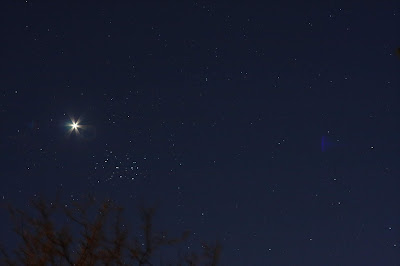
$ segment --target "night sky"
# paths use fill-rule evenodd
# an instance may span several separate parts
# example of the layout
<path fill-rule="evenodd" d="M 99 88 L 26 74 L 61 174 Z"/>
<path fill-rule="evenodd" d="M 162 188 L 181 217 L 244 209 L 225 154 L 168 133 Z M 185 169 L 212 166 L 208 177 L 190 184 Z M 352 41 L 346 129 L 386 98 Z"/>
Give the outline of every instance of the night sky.
<path fill-rule="evenodd" d="M 395 52 L 400 43 L 400 6 L 398 1 L 367 2 L 345 1 L 255 1 L 246 3 L 242 1 L 139 1 L 81 1 L 79 5 L 61 1 L 2 1 L 0 15 L 1 22 L 0 105 L 1 126 L 0 201 L 26 206 L 36 194 L 51 198 L 60 193 L 67 199 L 77 201 L 89 193 L 114 199 L 125 208 L 133 207 L 142 202 L 158 205 L 158 224 L 173 233 L 191 229 L 192 238 L 183 249 L 194 249 L 198 242 L 220 240 L 223 247 L 221 265 L 400 265 L 400 215 L 399 122 L 399 83 L 400 58 Z M 2 211 L 1 240 L 12 244 L 11 226 Z M 71 132 L 70 123 L 79 121 L 78 129 Z M 127 219 L 134 219 L 132 212 L 127 212 Z"/>

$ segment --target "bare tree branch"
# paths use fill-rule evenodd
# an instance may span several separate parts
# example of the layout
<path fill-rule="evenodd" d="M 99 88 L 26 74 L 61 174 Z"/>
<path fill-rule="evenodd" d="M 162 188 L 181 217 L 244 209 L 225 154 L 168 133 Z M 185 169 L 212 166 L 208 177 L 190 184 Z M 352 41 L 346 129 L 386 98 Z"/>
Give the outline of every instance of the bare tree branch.
<path fill-rule="evenodd" d="M 102 264 L 107 265 L 152 265 L 156 255 L 163 247 L 179 245 L 188 239 L 190 233 L 186 231 L 180 237 L 172 238 L 165 232 L 155 233 L 153 227 L 155 208 L 147 208 L 143 207 L 139 209 L 142 222 L 142 239 L 134 236 L 130 236 L 122 221 L 123 209 L 117 206 L 109 200 L 105 201 L 98 207 L 94 197 L 83 203 L 74 203 L 71 208 L 64 204 L 54 203 L 48 203 L 41 198 L 36 199 L 31 202 L 32 208 L 36 211 L 37 215 L 31 215 L 21 210 L 10 206 L 8 209 L 14 225 L 14 230 L 21 241 L 15 252 L 15 256 L 10 256 L 4 248 L 0 247 L 1 261 L 4 265 L 69 265 L 81 266 Z M 178 265 L 199 265 L 202 261 L 207 265 L 217 265 L 221 249 L 218 242 L 213 246 L 203 245 L 204 253 L 201 257 L 193 253 L 182 258 Z M 56 223 L 53 217 L 56 214 L 61 214 L 77 228 L 81 230 L 80 234 L 73 234 L 69 225 Z M 91 215 L 94 219 L 88 219 Z"/>

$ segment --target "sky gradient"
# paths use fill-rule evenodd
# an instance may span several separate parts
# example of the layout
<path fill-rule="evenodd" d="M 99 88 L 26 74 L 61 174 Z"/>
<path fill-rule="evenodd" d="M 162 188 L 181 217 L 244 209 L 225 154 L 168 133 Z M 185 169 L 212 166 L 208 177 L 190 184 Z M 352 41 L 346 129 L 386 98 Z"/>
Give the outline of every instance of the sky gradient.
<path fill-rule="evenodd" d="M 158 223 L 173 233 L 189 229 L 194 233 L 186 248 L 194 250 L 199 240 L 212 241 L 219 238 L 223 246 L 221 265 L 400 265 L 399 156 L 399 82 L 400 58 L 395 53 L 400 44 L 400 4 L 396 1 L 355 4 L 344 1 L 279 2 L 207 1 L 117 1 L 108 4 L 83 2 L 79 5 L 58 1 L 47 3 L 40 1 L 3 1 L 0 10 L 1 53 L 0 104 L 1 129 L 0 200 L 24 206 L 36 195 L 55 196 L 57 191 L 70 200 L 78 200 L 88 193 L 112 198 L 125 207 L 133 206 L 141 201 L 159 204 Z M 2 218 L 2 241 L 13 242 L 8 220 Z M 80 120 L 80 134 L 68 133 L 71 119 Z"/>

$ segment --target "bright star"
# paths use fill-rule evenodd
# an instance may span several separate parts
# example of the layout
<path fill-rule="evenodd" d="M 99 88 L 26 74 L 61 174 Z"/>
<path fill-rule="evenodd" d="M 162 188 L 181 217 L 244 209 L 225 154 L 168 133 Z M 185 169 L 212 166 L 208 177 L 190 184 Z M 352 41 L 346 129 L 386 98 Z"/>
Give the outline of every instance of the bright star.
<path fill-rule="evenodd" d="M 71 124 L 72 128 L 75 130 L 80 126 L 78 124 L 74 122 L 74 123 Z"/>
<path fill-rule="evenodd" d="M 68 136 L 73 132 L 74 132 L 78 135 L 80 134 L 79 129 L 83 128 L 82 124 L 81 126 L 80 123 L 80 119 L 76 120 L 74 118 L 70 117 L 71 121 L 72 122 L 66 125 L 70 127 L 70 129 L 69 129 L 67 134 Z"/>
<path fill-rule="evenodd" d="M 64 125 L 68 128 L 68 132 L 66 133 L 66 137 L 68 137 L 72 134 L 78 137 L 82 140 L 92 140 L 96 138 L 96 129 L 94 126 L 86 124 L 85 119 L 84 121 L 82 117 L 80 117 L 77 119 L 70 115 L 70 122 Z"/>

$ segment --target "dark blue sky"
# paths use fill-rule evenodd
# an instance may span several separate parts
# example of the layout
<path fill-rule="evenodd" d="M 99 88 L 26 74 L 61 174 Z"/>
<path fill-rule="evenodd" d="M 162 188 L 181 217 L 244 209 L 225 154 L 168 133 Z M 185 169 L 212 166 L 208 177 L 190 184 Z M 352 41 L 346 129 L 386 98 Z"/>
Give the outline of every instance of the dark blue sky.
<path fill-rule="evenodd" d="M 194 233 L 189 247 L 194 249 L 198 239 L 209 241 L 219 238 L 223 246 L 222 265 L 399 265 L 400 258 L 399 166 L 395 163 L 399 157 L 399 81 L 400 59 L 395 53 L 400 44 L 400 5 L 393 0 L 375 4 L 353 4 L 346 1 L 317 1 L 305 3 L 256 1 L 252 3 L 236 2 L 185 1 L 179 4 L 172 1 L 119 1 L 113 4 L 28 1 L 6 1 L 1 4 L 0 116 L 1 124 L 0 200 L 25 206 L 36 193 L 52 197 L 60 190 L 65 197 L 77 200 L 89 192 L 105 197 L 111 197 L 127 208 L 141 201 L 159 203 L 159 223 L 174 233 L 188 229 Z M 81 120 L 80 135 L 67 135 L 70 116 Z M 3 219 L 1 233 L 8 242 L 10 225 Z"/>

